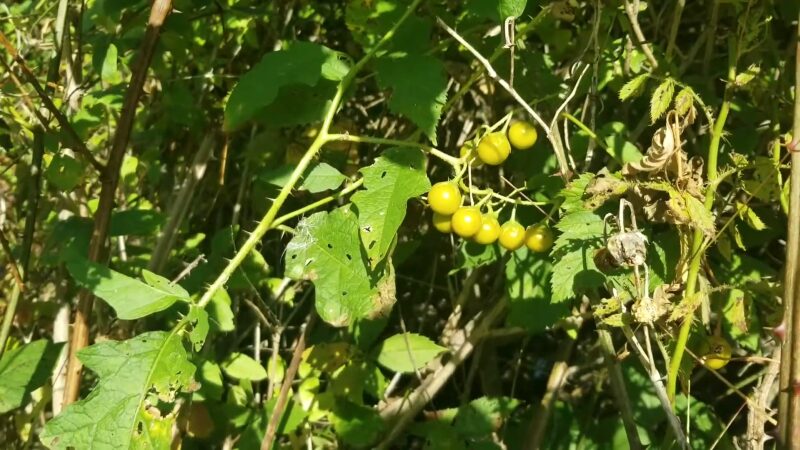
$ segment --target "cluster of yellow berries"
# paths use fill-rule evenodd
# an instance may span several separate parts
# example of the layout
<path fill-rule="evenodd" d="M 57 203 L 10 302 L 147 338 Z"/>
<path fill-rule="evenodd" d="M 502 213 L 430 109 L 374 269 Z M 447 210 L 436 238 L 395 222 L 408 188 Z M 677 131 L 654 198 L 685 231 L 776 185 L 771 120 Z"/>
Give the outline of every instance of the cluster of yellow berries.
<path fill-rule="evenodd" d="M 485 164 L 494 166 L 502 164 L 510 155 L 512 146 L 518 150 L 527 150 L 533 147 L 537 139 L 538 135 L 536 129 L 532 124 L 522 121 L 512 123 L 508 130 L 507 136 L 503 131 L 491 132 L 483 136 L 479 142 L 476 148 L 469 143 L 462 146 L 460 150 L 460 157 L 467 158 L 473 157 L 473 165 L 478 165 Z"/>
<path fill-rule="evenodd" d="M 515 220 L 511 220 L 501 225 L 493 213 L 482 213 L 478 206 L 462 206 L 462 195 L 458 184 L 453 181 L 435 183 L 428 194 L 428 203 L 434 212 L 432 220 L 433 226 L 439 231 L 445 233 L 454 233 L 461 237 L 483 245 L 490 245 L 497 242 L 507 250 L 514 251 L 525 245 L 534 252 L 546 252 L 552 247 L 554 238 L 551 230 L 543 224 L 529 226 L 527 229 Z M 512 144 L 516 149 L 525 150 L 531 148 L 535 143 L 537 136 L 535 128 L 527 122 L 516 122 L 509 128 L 508 137 L 502 132 L 494 132 L 484 135 L 474 149 L 467 146 L 461 148 L 461 158 L 467 158 L 474 151 L 478 160 L 472 164 L 484 163 L 490 165 L 499 165 L 509 156 Z"/>

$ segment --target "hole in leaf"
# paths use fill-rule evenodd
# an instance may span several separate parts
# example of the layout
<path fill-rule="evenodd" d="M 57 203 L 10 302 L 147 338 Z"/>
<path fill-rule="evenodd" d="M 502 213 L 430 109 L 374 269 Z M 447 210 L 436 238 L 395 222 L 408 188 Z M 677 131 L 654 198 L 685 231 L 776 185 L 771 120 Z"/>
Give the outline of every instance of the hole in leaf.
<path fill-rule="evenodd" d="M 137 424 L 137 434 L 141 435 L 143 433 L 143 429 L 144 425 L 142 421 L 138 421 Z"/>
<path fill-rule="evenodd" d="M 347 255 L 346 253 L 346 256 L 348 260 L 352 260 L 352 256 L 348 253 Z"/>
<path fill-rule="evenodd" d="M 386 170 L 385 172 L 384 170 L 381 175 L 381 178 L 384 178 L 387 174 Z"/>
<path fill-rule="evenodd" d="M 342 296 L 346 296 L 347 295 L 347 291 L 343 291 L 342 294 Z"/>
<path fill-rule="evenodd" d="M 292 261 L 293 260 L 297 258 L 297 254 L 293 254 L 291 257 Z"/>
<path fill-rule="evenodd" d="M 375 246 L 375 244 L 378 242 L 374 240 L 369 244 L 368 249 L 372 250 L 371 249 Z"/>
<path fill-rule="evenodd" d="M 327 246 L 329 249 L 333 249 L 333 245 L 329 243 L 328 242 Z"/>

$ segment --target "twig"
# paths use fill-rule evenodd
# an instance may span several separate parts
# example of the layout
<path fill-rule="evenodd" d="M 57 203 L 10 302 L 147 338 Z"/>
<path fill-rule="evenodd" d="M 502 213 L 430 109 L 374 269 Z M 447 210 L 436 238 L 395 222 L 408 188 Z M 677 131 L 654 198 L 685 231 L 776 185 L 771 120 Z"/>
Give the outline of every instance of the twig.
<path fill-rule="evenodd" d="M 542 118 L 521 96 L 507 81 L 500 77 L 489 61 L 484 57 L 471 45 L 453 29 L 439 17 L 437 15 L 437 24 L 441 27 L 464 47 L 484 66 L 486 73 L 511 95 L 545 131 L 548 139 L 551 143 L 558 162 L 562 177 L 569 178 L 569 169 L 565 153 L 558 133 L 551 128 Z"/>
<path fill-rule="evenodd" d="M 133 126 L 137 106 L 152 58 L 162 25 L 171 8 L 171 0 L 156 0 L 152 5 L 146 31 L 141 46 L 140 55 L 132 71 L 131 79 L 124 100 L 103 180 L 89 248 L 88 260 L 96 262 L 101 261 L 105 251 L 107 235 L 122 163 Z M 66 406 L 78 399 L 79 393 L 82 364 L 77 357 L 77 352 L 89 344 L 89 321 L 93 305 L 93 295 L 84 288 L 80 293 L 73 326 L 73 332 L 69 348 L 69 360 L 67 370 L 67 380 L 64 393 L 64 402 Z"/>
<path fill-rule="evenodd" d="M 381 417 L 385 420 L 392 423 L 390 430 L 376 449 L 387 449 L 409 424 L 431 398 L 435 396 L 453 374 L 458 366 L 471 354 L 476 345 L 499 317 L 507 305 L 508 299 L 504 296 L 493 305 L 486 315 L 479 319 L 472 332 L 460 347 L 451 355 L 449 360 L 437 370 L 426 377 L 418 387 L 404 399 L 389 403 L 380 413 Z"/>
<path fill-rule="evenodd" d="M 631 449 L 641 449 L 642 445 L 639 437 L 637 425 L 633 415 L 633 411 L 626 388 L 622 372 L 616 358 L 616 354 L 610 332 L 602 328 L 598 328 L 599 341 L 609 375 L 609 379 L 611 390 L 620 413 L 627 436 L 629 445 Z"/>
<path fill-rule="evenodd" d="M 549 420 L 553 410 L 553 406 L 562 387 L 566 379 L 569 366 L 569 360 L 575 345 L 575 339 L 567 338 L 562 341 L 556 354 L 556 360 L 550 372 L 546 386 L 546 390 L 542 398 L 539 403 L 535 405 L 535 410 L 529 425 L 525 449 L 538 450 L 541 446 Z"/>
<path fill-rule="evenodd" d="M 178 230 L 186 216 L 193 197 L 199 183 L 203 177 L 213 149 L 214 140 L 209 133 L 203 140 L 193 160 L 192 164 L 180 189 L 169 209 L 167 223 L 159 233 L 157 242 L 148 265 L 148 269 L 156 273 L 160 273 L 167 261 L 169 253 L 174 245 Z"/>
<path fill-rule="evenodd" d="M 278 426 L 286 406 L 290 389 L 299 367 L 306 344 L 307 338 L 316 318 L 316 314 L 312 311 L 298 340 L 294 350 L 291 362 L 286 372 L 276 404 L 269 421 L 261 446 L 261 450 L 271 450 Z"/>
<path fill-rule="evenodd" d="M 673 10 L 673 17 L 671 25 L 668 44 L 665 53 L 665 60 L 670 61 L 676 45 L 676 39 L 680 23 L 683 10 L 685 6 L 685 0 L 678 0 Z"/>
<path fill-rule="evenodd" d="M 56 119 L 68 139 L 66 145 L 73 148 L 90 162 L 99 173 L 103 174 L 105 169 L 103 165 L 95 159 L 93 155 L 79 136 L 72 125 L 66 117 L 56 106 L 48 94 L 38 81 L 35 75 L 27 66 L 11 42 L 7 38 L 0 30 L 0 44 L 6 49 L 13 59 L 19 66 L 26 80 L 30 83 L 41 99 L 45 107 Z M 10 71 L 10 67 L 2 60 L 5 67 Z M 46 127 L 48 123 L 44 122 L 41 124 Z M 37 114 L 40 121 L 44 119 Z"/>
<path fill-rule="evenodd" d="M 641 364 L 645 367 L 653 387 L 672 431 L 676 437 L 678 443 L 682 449 L 689 450 L 688 441 L 682 429 L 680 420 L 675 414 L 662 381 L 662 378 L 657 369 L 654 361 L 649 361 L 638 340 L 629 326 L 625 326 L 621 329 L 634 350 L 634 352 L 640 360 Z"/>
<path fill-rule="evenodd" d="M 21 293 L 24 293 L 25 290 L 23 281 L 22 276 L 15 260 L 14 259 L 9 243 L 1 227 L 0 230 L 0 244 L 2 248 L 7 255 L 9 264 L 11 269 L 11 272 L 16 284 Z M 4 340 L 0 338 L 0 342 L 4 342 Z M 1 351 L 0 355 L 2 355 Z"/>
<path fill-rule="evenodd" d="M 633 32 L 636 38 L 636 43 L 641 49 L 654 69 L 658 68 L 658 63 L 650 47 L 645 38 L 639 23 L 638 20 L 639 0 L 625 0 L 625 11 L 630 23 Z"/>
<path fill-rule="evenodd" d="M 746 448 L 750 450 L 763 450 L 766 438 L 765 427 L 766 421 L 763 414 L 760 409 L 766 410 L 771 402 L 773 386 L 779 374 L 780 362 L 780 355 L 781 351 L 780 346 L 776 346 L 773 355 L 774 360 L 767 366 L 767 369 L 761 381 L 754 391 L 753 396 L 756 407 L 750 407 L 747 422 L 747 432 L 745 438 Z"/>
<path fill-rule="evenodd" d="M 782 372 L 780 393 L 789 396 L 787 413 L 781 412 L 779 423 L 785 424 L 785 448 L 800 448 L 800 301 L 798 285 L 800 267 L 798 263 L 800 240 L 800 151 L 800 95 L 797 95 L 800 90 L 800 22 L 798 24 L 796 47 L 795 93 L 792 139 L 789 150 L 791 151 L 790 196 L 790 205 L 788 219 L 786 267 L 784 292 L 784 320 L 787 326 L 787 339 L 783 342 L 781 370 L 790 369 L 790 377 L 786 381 Z"/>

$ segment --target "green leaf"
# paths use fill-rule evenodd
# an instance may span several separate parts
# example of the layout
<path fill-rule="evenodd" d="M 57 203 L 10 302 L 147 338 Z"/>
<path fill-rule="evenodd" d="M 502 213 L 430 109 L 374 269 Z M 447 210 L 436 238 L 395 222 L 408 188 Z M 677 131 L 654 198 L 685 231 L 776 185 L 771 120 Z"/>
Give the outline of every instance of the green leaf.
<path fill-rule="evenodd" d="M 644 73 L 635 77 L 627 82 L 623 86 L 620 90 L 619 95 L 619 99 L 623 101 L 639 96 L 644 90 L 644 87 L 648 79 L 648 74 Z"/>
<path fill-rule="evenodd" d="M 220 331 L 225 332 L 229 332 L 235 329 L 234 315 L 231 309 L 231 300 L 226 290 L 219 288 L 212 298 L 207 308 L 212 325 Z"/>
<path fill-rule="evenodd" d="M 50 449 L 169 449 L 176 418 L 173 414 L 165 415 L 157 413 L 159 408 L 174 402 L 178 393 L 187 390 L 196 369 L 189 361 L 179 334 L 158 331 L 145 333 L 125 341 L 105 341 L 81 350 L 77 355 L 85 366 L 97 374 L 99 381 L 89 396 L 69 406 L 59 415 L 49 420 L 39 438 Z"/>
<path fill-rule="evenodd" d="M 499 430 L 503 422 L 520 404 L 518 400 L 508 397 L 481 397 L 459 408 L 453 426 L 462 436 L 475 438 L 489 435 L 493 432 Z"/>
<path fill-rule="evenodd" d="M 101 79 L 104 84 L 116 84 L 122 82 L 122 76 L 118 67 L 118 54 L 117 47 L 113 44 L 109 44 L 103 62 L 101 72 Z"/>
<path fill-rule="evenodd" d="M 686 115 L 694 106 L 694 94 L 693 90 L 689 87 L 685 87 L 675 96 L 674 107 L 678 114 L 682 116 Z"/>
<path fill-rule="evenodd" d="M 189 296 L 180 286 L 171 284 L 165 279 L 155 274 L 144 275 L 157 286 L 149 285 L 73 254 L 66 263 L 69 272 L 78 284 L 90 290 L 93 294 L 107 302 L 115 311 L 119 319 L 127 320 L 138 319 L 168 308 L 177 301 L 189 301 Z"/>
<path fill-rule="evenodd" d="M 495 245 L 482 245 L 463 239 L 459 245 L 455 267 L 448 273 L 451 275 L 463 270 L 471 269 L 490 264 L 500 259 L 501 255 L 499 247 Z"/>
<path fill-rule="evenodd" d="M 643 155 L 635 145 L 626 139 L 628 133 L 626 125 L 621 122 L 611 122 L 604 125 L 597 134 L 601 135 L 606 145 L 606 149 L 608 154 L 621 164 L 638 161 L 642 159 Z"/>
<path fill-rule="evenodd" d="M 225 105 L 224 124 L 225 131 L 233 131 L 241 127 L 262 110 L 272 104 L 281 89 L 286 86 L 300 84 L 307 86 L 315 86 L 322 80 L 340 81 L 346 74 L 349 69 L 347 64 L 340 59 L 339 54 L 323 46 L 307 42 L 295 42 L 286 50 L 267 53 L 249 72 L 242 76 L 232 91 Z"/>
<path fill-rule="evenodd" d="M 50 162 L 45 172 L 45 177 L 53 186 L 62 191 L 72 191 L 80 182 L 84 172 L 83 165 L 77 160 L 65 154 L 58 154 Z"/>
<path fill-rule="evenodd" d="M 595 251 L 603 246 L 603 219 L 591 211 L 579 210 L 563 217 L 555 226 L 562 232 L 556 240 L 551 256 L 554 263 L 551 283 L 553 295 L 551 302 L 561 302 L 573 298 L 580 293 L 603 285 L 605 278 L 595 265 L 594 258 Z"/>
<path fill-rule="evenodd" d="M 380 305 L 377 304 L 377 289 L 373 287 L 366 263 L 363 256 L 358 230 L 358 218 L 347 206 L 332 211 L 316 213 L 302 220 L 296 227 L 296 234 L 286 247 L 286 274 L 289 278 L 311 280 L 315 286 L 316 308 L 322 319 L 335 326 L 345 326 L 355 320 L 371 315 Z"/>
<path fill-rule="evenodd" d="M 132 210 L 116 211 L 112 213 L 109 229 L 109 235 L 110 237 L 131 235 L 142 236 L 154 235 L 164 222 L 164 216 L 156 211 L 148 209 L 130 209 Z"/>
<path fill-rule="evenodd" d="M 326 163 L 319 163 L 311 169 L 305 177 L 300 189 L 309 191 L 311 193 L 319 193 L 328 190 L 332 190 L 338 188 L 347 177 L 330 165 Z"/>
<path fill-rule="evenodd" d="M 527 4 L 527 0 L 500 0 L 498 4 L 498 10 L 499 16 L 503 21 L 508 17 L 520 17 L 523 13 Z"/>
<path fill-rule="evenodd" d="M 205 310 L 192 305 L 187 317 L 189 322 L 190 328 L 189 338 L 195 352 L 199 352 L 203 346 L 209 330 L 209 325 L 208 314 Z"/>
<path fill-rule="evenodd" d="M 584 209 L 584 202 L 583 198 L 587 187 L 595 176 L 595 175 L 589 172 L 585 172 L 571 181 L 569 183 L 559 194 L 564 200 L 561 206 L 566 212 L 569 212 Z"/>
<path fill-rule="evenodd" d="M 409 119 L 426 134 L 433 144 L 437 143 L 436 129 L 446 98 L 447 81 L 444 75 L 443 63 L 434 57 L 426 55 L 405 55 L 380 58 L 375 63 L 379 87 L 383 89 L 390 89 L 392 93 L 388 103 L 390 110 Z"/>
<path fill-rule="evenodd" d="M 659 85 L 654 92 L 650 104 L 650 111 L 651 123 L 654 123 L 664 114 L 671 103 L 674 91 L 674 82 L 672 79 L 668 78 Z"/>
<path fill-rule="evenodd" d="M 0 410 L 0 415 L 25 405 L 33 391 L 44 385 L 50 376 L 62 346 L 62 344 L 53 344 L 43 339 L 34 341 L 16 348 L 6 351 L 0 362 Z"/>
<path fill-rule="evenodd" d="M 425 156 L 419 149 L 393 148 L 386 151 L 371 165 L 360 170 L 364 177 L 364 185 L 366 189 L 355 193 L 352 197 L 352 202 L 356 205 L 359 223 L 359 232 L 371 266 L 374 267 L 382 261 L 390 247 L 405 216 L 408 200 L 421 195 L 432 188 L 425 171 Z"/>
<path fill-rule="evenodd" d="M 741 202 L 737 202 L 737 212 L 740 218 L 741 218 L 752 228 L 759 231 L 767 228 L 763 221 L 753 210 L 749 205 Z"/>
<path fill-rule="evenodd" d="M 241 380 L 260 381 L 267 378 L 267 371 L 262 365 L 249 356 L 238 352 L 230 353 L 221 364 L 221 368 L 225 374 L 233 378 Z"/>
<path fill-rule="evenodd" d="M 569 309 L 566 303 L 551 303 L 552 294 L 548 281 L 552 272 L 552 266 L 546 258 L 523 248 L 511 254 L 505 265 L 506 289 L 510 303 L 510 311 L 506 318 L 506 322 L 508 326 L 522 327 L 533 333 L 542 332 L 562 318 L 569 314 Z"/>
<path fill-rule="evenodd" d="M 345 20 L 347 26 L 355 40 L 367 50 L 371 49 L 396 23 L 403 14 L 410 3 L 406 0 L 349 0 L 346 7 Z M 409 54 L 419 54 L 424 53 L 431 48 L 430 38 L 432 23 L 430 19 L 411 14 L 396 32 L 393 38 L 382 49 L 390 53 L 402 52 Z"/>
<path fill-rule="evenodd" d="M 436 344 L 428 338 L 419 334 L 409 333 L 401 333 L 390 337 L 383 341 L 378 351 L 377 358 L 377 362 L 383 366 L 393 371 L 410 373 L 423 367 L 438 355 L 448 349 Z"/>
<path fill-rule="evenodd" d="M 347 444 L 355 448 L 365 448 L 371 445 L 380 437 L 384 430 L 385 424 L 376 410 L 372 408 L 356 404 L 344 399 L 337 398 L 333 410 L 332 423 L 337 435 Z"/>
<path fill-rule="evenodd" d="M 743 87 L 755 78 L 760 72 L 760 67 L 754 64 L 751 64 L 746 71 L 736 74 L 734 84 L 737 87 Z"/>

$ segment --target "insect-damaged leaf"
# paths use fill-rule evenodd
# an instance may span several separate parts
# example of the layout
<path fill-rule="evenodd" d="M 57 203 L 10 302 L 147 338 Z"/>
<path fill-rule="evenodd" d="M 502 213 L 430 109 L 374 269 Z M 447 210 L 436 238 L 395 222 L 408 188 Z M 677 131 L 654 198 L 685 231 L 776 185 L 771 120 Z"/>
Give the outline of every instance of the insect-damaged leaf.
<path fill-rule="evenodd" d="M 393 295 L 388 294 L 387 283 L 393 285 L 391 274 L 381 278 L 372 275 L 362 252 L 358 229 L 358 219 L 349 207 L 344 207 L 328 212 L 322 212 L 314 214 L 301 221 L 296 228 L 296 234 L 287 246 L 286 257 L 286 274 L 289 278 L 310 280 L 315 284 L 316 308 L 321 318 L 334 326 L 345 326 L 357 319 L 374 315 L 393 302 Z"/>
<path fill-rule="evenodd" d="M 385 256 L 390 247 L 405 216 L 408 199 L 416 197 L 430 190 L 431 185 L 425 172 L 425 156 L 419 149 L 393 148 L 386 151 L 370 166 L 361 169 L 366 189 L 353 194 L 352 201 L 357 207 L 360 234 L 371 266 L 375 267 Z"/>
<path fill-rule="evenodd" d="M 82 350 L 77 354 L 83 364 L 98 375 L 99 381 L 89 396 L 69 406 L 60 414 L 47 423 L 40 437 L 43 443 L 51 449 L 169 449 L 176 417 L 170 412 L 177 393 L 187 388 L 193 377 L 196 367 L 189 362 L 179 334 L 165 332 L 148 332 L 125 341 L 104 341 Z"/>

